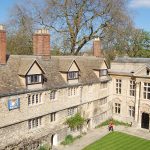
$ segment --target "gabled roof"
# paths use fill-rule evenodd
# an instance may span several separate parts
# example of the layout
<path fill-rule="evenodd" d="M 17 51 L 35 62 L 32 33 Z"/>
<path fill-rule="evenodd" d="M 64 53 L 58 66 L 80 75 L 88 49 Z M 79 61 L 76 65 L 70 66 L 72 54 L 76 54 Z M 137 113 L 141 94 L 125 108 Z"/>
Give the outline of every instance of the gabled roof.
<path fill-rule="evenodd" d="M 76 58 L 62 58 L 60 61 L 59 71 L 62 72 L 68 72 L 71 67 L 73 63 L 75 63 L 79 70 L 80 70 L 75 59 Z"/>
<path fill-rule="evenodd" d="M 73 60 L 68 69 L 68 72 L 73 64 L 74 62 L 77 67 L 79 71 L 80 69 L 77 64 L 75 60 Z"/>
<path fill-rule="evenodd" d="M 80 70 L 79 84 L 86 84 L 99 83 L 100 79 L 96 76 L 93 70 L 95 68 L 100 68 L 100 64 L 105 60 L 103 59 L 94 57 L 74 56 L 52 56 L 50 60 L 43 60 L 42 58 L 34 56 L 16 55 L 11 55 L 8 60 L 6 65 L 0 65 L 0 96 L 4 95 L 8 95 L 12 93 L 15 94 L 22 92 L 29 92 L 23 84 L 21 83 L 19 75 L 25 75 L 30 69 L 34 63 L 37 63 L 42 70 L 43 70 L 45 78 L 47 78 L 47 82 L 44 82 L 43 89 L 39 89 L 39 90 L 43 90 L 48 89 L 46 90 L 71 86 L 64 80 L 60 72 L 61 71 L 68 71 L 68 70 L 73 62 L 75 62 L 79 68 Z"/>
<path fill-rule="evenodd" d="M 22 57 L 21 62 L 19 68 L 19 72 L 18 73 L 19 75 L 23 75 L 23 76 L 27 75 L 30 70 L 35 63 L 37 64 L 40 69 L 43 73 L 44 75 L 45 72 L 38 62 L 37 61 L 36 59 L 31 59 L 25 58 L 27 59 L 23 58 Z"/>
<path fill-rule="evenodd" d="M 74 58 L 67 58 L 69 59 L 65 58 L 61 58 L 63 59 L 59 59 L 59 71 L 63 72 L 67 72 L 68 71 L 70 66 L 74 60 Z"/>

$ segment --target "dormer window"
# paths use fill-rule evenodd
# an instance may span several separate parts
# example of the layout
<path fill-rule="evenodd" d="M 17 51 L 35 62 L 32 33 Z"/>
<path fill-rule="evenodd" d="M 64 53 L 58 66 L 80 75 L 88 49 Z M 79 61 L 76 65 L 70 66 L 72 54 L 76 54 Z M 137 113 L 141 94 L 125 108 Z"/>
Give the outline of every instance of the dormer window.
<path fill-rule="evenodd" d="M 100 77 L 103 76 L 107 76 L 108 74 L 108 73 L 107 69 L 102 69 L 99 71 L 99 75 Z"/>
<path fill-rule="evenodd" d="M 79 77 L 79 71 L 70 71 L 72 72 L 68 72 L 68 77 L 67 75 L 68 80 L 72 80 L 80 78 Z"/>
<path fill-rule="evenodd" d="M 42 83 L 42 75 L 40 74 L 36 74 L 32 75 L 27 75 L 26 79 L 27 83 L 26 81 L 27 85 L 33 84 L 37 84 Z"/>

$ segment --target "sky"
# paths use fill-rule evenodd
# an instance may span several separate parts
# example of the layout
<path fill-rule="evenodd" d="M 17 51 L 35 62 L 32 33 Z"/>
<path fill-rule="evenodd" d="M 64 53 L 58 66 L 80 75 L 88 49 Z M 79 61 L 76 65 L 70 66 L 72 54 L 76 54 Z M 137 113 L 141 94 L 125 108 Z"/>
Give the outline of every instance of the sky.
<path fill-rule="evenodd" d="M 146 30 L 144 31 L 149 31 L 150 33 L 150 0 L 129 0 L 129 4 L 128 6 L 130 10 L 131 8 L 132 17 L 136 27 L 139 28 Z M 21 0 L 0 0 L 0 24 L 5 24 L 5 22 L 8 18 L 11 13 L 11 9 L 12 5 L 13 5 Z"/>

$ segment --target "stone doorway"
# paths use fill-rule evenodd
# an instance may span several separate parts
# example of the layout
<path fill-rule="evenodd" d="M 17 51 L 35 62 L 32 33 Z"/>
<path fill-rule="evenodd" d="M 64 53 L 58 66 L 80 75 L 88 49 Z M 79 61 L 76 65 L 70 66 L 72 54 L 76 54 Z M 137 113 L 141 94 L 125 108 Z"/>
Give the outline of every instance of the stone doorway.
<path fill-rule="evenodd" d="M 149 114 L 146 113 L 142 113 L 141 126 L 141 128 L 148 129 L 149 129 Z"/>
<path fill-rule="evenodd" d="M 57 134 L 53 134 L 51 137 L 51 146 L 57 146 L 58 144 L 58 135 Z"/>
<path fill-rule="evenodd" d="M 87 129 L 90 129 L 91 127 L 91 119 L 87 119 Z"/>

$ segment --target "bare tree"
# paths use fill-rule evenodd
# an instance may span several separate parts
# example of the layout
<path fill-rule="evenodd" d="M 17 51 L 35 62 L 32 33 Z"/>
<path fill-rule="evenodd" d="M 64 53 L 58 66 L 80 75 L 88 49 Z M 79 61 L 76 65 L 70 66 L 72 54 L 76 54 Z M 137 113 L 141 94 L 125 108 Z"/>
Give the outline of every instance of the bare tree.
<path fill-rule="evenodd" d="M 55 36 L 55 34 L 59 34 L 59 40 L 61 41 L 62 47 L 64 47 L 72 54 L 77 55 L 86 44 L 93 39 L 97 37 L 103 38 L 107 30 L 111 28 L 117 24 L 121 24 L 119 25 L 126 23 L 124 18 L 128 18 L 127 14 L 128 14 L 126 6 L 127 6 L 127 0 L 46 0 L 40 1 L 28 0 L 24 0 L 23 4 L 17 7 L 21 10 L 27 9 L 24 13 L 28 12 L 29 16 L 33 18 L 32 19 L 37 27 L 43 26 L 51 30 Z M 58 43 L 58 41 L 54 41 L 54 43 Z M 21 15 L 24 16 L 24 14 Z"/>
<path fill-rule="evenodd" d="M 8 36 L 7 41 L 7 49 L 10 54 L 32 54 L 32 38 L 33 28 L 34 26 L 32 18 L 28 12 L 25 7 L 21 6 L 16 4 L 13 8 L 11 12 L 11 16 L 9 21 L 7 23 Z"/>

